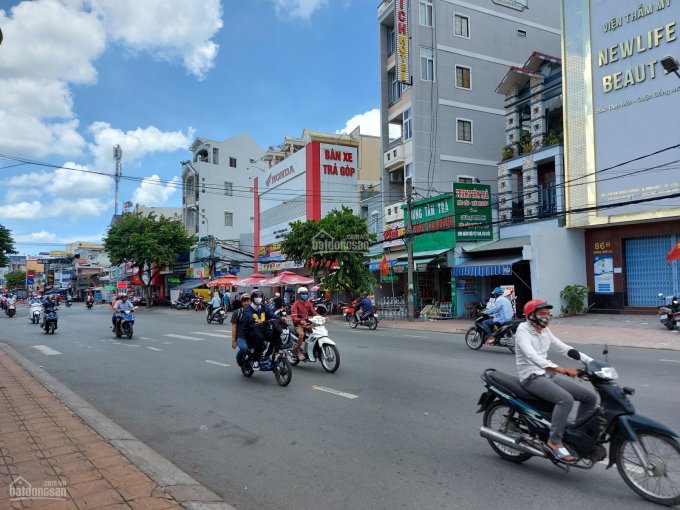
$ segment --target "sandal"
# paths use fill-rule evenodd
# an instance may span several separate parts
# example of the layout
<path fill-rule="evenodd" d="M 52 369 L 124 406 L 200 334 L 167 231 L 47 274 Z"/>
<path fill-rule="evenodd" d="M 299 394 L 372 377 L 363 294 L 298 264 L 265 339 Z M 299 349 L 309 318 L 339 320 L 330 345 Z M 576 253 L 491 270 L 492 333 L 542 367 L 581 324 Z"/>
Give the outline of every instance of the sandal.
<path fill-rule="evenodd" d="M 298 359 L 301 361 L 306 361 L 306 357 L 304 353 L 301 351 L 299 351 L 298 354 Z"/>
<path fill-rule="evenodd" d="M 568 463 L 572 463 L 576 461 L 567 449 L 563 446 L 557 447 L 553 447 L 546 443 L 546 445 L 555 459 Z"/>
<path fill-rule="evenodd" d="M 494 344 L 495 343 L 495 339 L 492 335 L 491 337 L 487 338 L 485 342 L 485 345 L 489 346 Z"/>

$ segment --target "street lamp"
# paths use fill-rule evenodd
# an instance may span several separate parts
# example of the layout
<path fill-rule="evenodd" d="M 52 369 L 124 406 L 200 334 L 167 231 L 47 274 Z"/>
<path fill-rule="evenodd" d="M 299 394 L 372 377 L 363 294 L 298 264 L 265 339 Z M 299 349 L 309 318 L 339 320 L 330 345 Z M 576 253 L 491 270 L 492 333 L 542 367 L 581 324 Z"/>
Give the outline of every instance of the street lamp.
<path fill-rule="evenodd" d="M 672 72 L 676 74 L 680 79 L 680 73 L 678 72 L 679 68 L 678 61 L 672 56 L 669 55 L 662 58 L 660 61 L 666 75 Z"/>

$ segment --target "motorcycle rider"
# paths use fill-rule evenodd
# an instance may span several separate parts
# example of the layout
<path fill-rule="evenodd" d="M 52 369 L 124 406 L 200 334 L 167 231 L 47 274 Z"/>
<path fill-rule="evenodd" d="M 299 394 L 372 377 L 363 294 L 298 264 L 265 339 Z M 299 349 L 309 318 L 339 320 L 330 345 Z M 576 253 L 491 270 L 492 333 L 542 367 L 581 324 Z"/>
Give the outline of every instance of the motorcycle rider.
<path fill-rule="evenodd" d="M 89 293 L 86 299 L 86 304 L 94 304 L 94 298 L 92 294 L 93 293 Z"/>
<path fill-rule="evenodd" d="M 284 300 L 279 292 L 274 292 L 274 297 L 272 301 L 274 311 L 281 309 L 284 307 Z"/>
<path fill-rule="evenodd" d="M 243 365 L 243 358 L 248 349 L 248 344 L 246 338 L 246 334 L 245 327 L 242 322 L 242 317 L 244 309 L 247 308 L 250 303 L 250 297 L 245 293 L 241 295 L 241 307 L 237 309 L 233 312 L 231 317 L 232 331 L 232 349 L 238 348 L 236 355 L 236 361 L 239 367 Z"/>
<path fill-rule="evenodd" d="M 44 327 L 45 318 L 45 314 L 48 312 L 54 311 L 58 306 L 54 299 L 53 295 L 48 295 L 43 302 L 43 311 L 42 318 L 40 326 Z"/>
<path fill-rule="evenodd" d="M 516 348 L 516 362 L 520 383 L 524 389 L 542 399 L 555 404 L 551 419 L 550 434 L 547 445 L 554 457 L 569 463 L 575 460 L 561 442 L 568 416 L 576 399 L 580 402 L 577 416 L 582 416 L 595 408 L 597 404 L 597 395 L 585 386 L 572 381 L 562 375 L 572 378 L 577 376 L 577 369 L 558 366 L 547 358 L 548 350 L 552 347 L 565 356 L 573 348 L 556 338 L 548 328 L 550 317 L 550 310 L 554 307 L 542 299 L 532 299 L 524 305 L 524 314 L 528 321 L 519 325 L 515 336 Z M 587 363 L 593 360 L 581 352 L 580 359 Z"/>
<path fill-rule="evenodd" d="M 221 301 L 220 297 L 218 293 L 214 293 L 208 306 L 207 312 L 208 316 L 210 316 L 214 310 L 215 310 L 221 307 Z"/>
<path fill-rule="evenodd" d="M 364 291 L 355 311 L 355 315 L 357 322 L 361 323 L 364 317 L 366 317 L 372 312 L 373 306 L 372 302 L 369 297 L 368 291 Z"/>
<path fill-rule="evenodd" d="M 301 347 L 304 340 L 306 330 L 310 329 L 311 325 L 307 319 L 312 316 L 317 316 L 318 314 L 309 300 L 309 293 L 307 287 L 300 287 L 297 291 L 297 298 L 291 308 L 291 315 L 298 337 L 297 342 L 298 358 L 302 361 L 307 359 Z"/>
<path fill-rule="evenodd" d="M 251 302 L 249 306 L 244 307 L 241 321 L 244 326 L 249 347 L 254 348 L 253 368 L 259 368 L 259 362 L 263 352 L 265 340 L 264 323 L 268 320 L 272 318 L 271 310 L 264 304 L 262 291 L 254 289 L 251 293 Z"/>
<path fill-rule="evenodd" d="M 486 346 L 494 343 L 495 339 L 492 335 L 491 327 L 495 324 L 501 326 L 506 323 L 511 321 L 513 316 L 513 311 L 512 304 L 507 296 L 512 292 L 509 288 L 505 290 L 499 286 L 492 291 L 492 296 L 496 298 L 494 304 L 482 312 L 489 315 L 496 314 L 495 316 L 482 322 L 482 326 L 487 337 L 485 341 Z"/>
<path fill-rule="evenodd" d="M 124 314 L 133 310 L 134 306 L 132 302 L 128 300 L 128 295 L 125 293 L 121 294 L 120 298 L 115 304 L 113 318 L 113 325 L 112 327 L 113 331 L 117 331 L 119 327 L 121 319 L 118 315 L 119 312 Z"/>

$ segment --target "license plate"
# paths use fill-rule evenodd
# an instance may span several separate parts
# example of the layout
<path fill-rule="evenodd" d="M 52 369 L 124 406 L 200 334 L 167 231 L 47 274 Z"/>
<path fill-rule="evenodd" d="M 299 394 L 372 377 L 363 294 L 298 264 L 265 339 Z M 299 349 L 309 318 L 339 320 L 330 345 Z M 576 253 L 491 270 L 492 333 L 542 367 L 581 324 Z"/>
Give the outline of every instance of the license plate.
<path fill-rule="evenodd" d="M 667 318 L 667 314 L 660 314 L 659 316 L 660 320 L 666 320 Z"/>
<path fill-rule="evenodd" d="M 379 319 L 379 315 L 378 314 L 374 314 L 374 317 L 377 319 Z"/>

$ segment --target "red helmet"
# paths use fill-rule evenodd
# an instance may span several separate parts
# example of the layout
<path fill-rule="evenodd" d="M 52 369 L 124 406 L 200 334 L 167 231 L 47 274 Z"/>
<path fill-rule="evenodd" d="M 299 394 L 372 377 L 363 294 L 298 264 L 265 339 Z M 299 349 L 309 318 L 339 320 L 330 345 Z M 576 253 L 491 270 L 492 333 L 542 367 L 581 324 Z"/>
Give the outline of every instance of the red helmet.
<path fill-rule="evenodd" d="M 528 318 L 529 315 L 537 310 L 542 309 L 551 309 L 554 307 L 546 301 L 541 299 L 534 299 L 527 302 L 524 306 L 524 316 Z"/>

